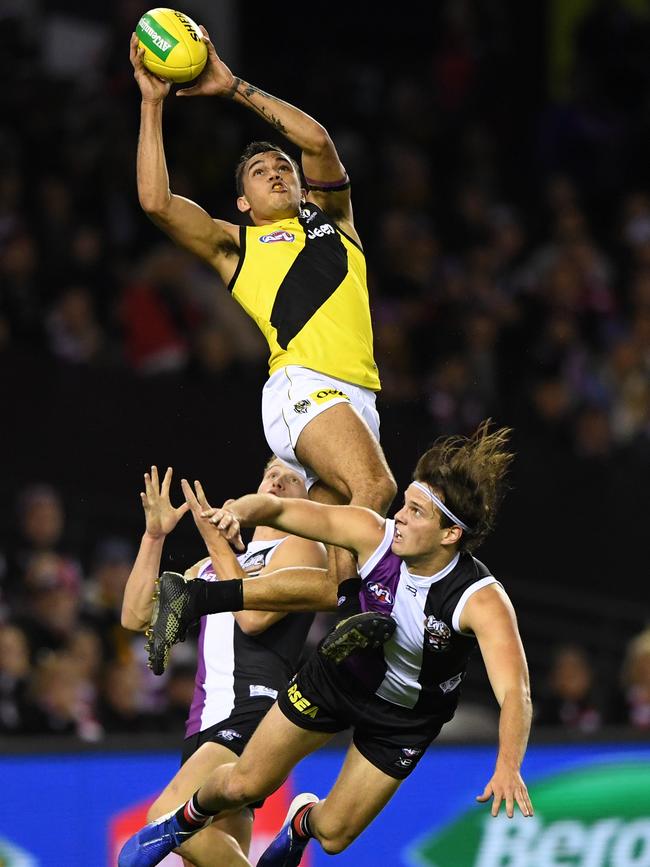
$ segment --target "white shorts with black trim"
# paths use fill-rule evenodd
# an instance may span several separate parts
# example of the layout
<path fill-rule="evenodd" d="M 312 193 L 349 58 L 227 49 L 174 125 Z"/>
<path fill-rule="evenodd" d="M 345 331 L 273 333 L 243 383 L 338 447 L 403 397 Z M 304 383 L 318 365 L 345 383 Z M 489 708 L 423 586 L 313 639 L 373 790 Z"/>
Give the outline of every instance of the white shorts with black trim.
<path fill-rule="evenodd" d="M 267 442 L 272 452 L 284 462 L 305 477 L 308 489 L 319 477 L 310 469 L 302 466 L 296 457 L 295 448 L 302 430 L 317 416 L 338 403 L 346 402 L 352 405 L 366 423 L 374 437 L 379 441 L 379 417 L 376 408 L 376 395 L 373 391 L 297 365 L 290 365 L 275 372 L 265 384 L 262 394 L 262 414 L 264 430 Z"/>

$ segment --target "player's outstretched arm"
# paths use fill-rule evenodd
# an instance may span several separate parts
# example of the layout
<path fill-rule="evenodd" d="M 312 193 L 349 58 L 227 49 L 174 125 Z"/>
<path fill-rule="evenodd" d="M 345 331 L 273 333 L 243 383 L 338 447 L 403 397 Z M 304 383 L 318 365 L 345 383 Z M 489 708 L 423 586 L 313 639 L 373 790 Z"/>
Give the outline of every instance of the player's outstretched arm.
<path fill-rule="evenodd" d="M 206 29 L 201 26 L 208 51 L 208 58 L 205 68 L 193 86 L 177 91 L 178 96 L 216 95 L 233 100 L 255 112 L 301 150 L 303 170 L 310 189 L 307 200 L 313 201 L 340 223 L 358 241 L 353 225 L 353 217 L 347 173 L 340 160 L 334 144 L 327 131 L 319 122 L 298 108 L 264 91 L 234 75 L 218 55 Z"/>
<path fill-rule="evenodd" d="M 239 227 L 225 221 L 212 219 L 206 211 L 195 203 L 170 191 L 168 174 L 163 142 L 162 123 L 163 102 L 169 91 L 169 83 L 150 73 L 143 64 L 144 49 L 138 49 L 138 40 L 134 33 L 130 46 L 130 59 L 134 69 L 134 75 L 142 95 L 140 129 L 137 152 L 137 185 L 140 204 L 149 217 L 176 242 L 208 263 L 219 273 L 226 284 L 231 280 L 239 260 Z"/>
<path fill-rule="evenodd" d="M 499 749 L 494 773 L 477 800 L 484 803 L 493 798 L 491 813 L 496 817 L 504 800 L 507 817 L 513 818 L 515 802 L 524 816 L 533 816 L 533 807 L 520 771 L 529 736 L 532 714 L 528 670 L 524 651 L 518 630 L 514 609 L 506 593 L 499 585 L 492 584 L 478 591 L 470 597 L 460 617 L 460 626 L 463 631 L 471 631 L 476 635 L 494 693 L 500 706 L 499 733 Z"/>
<path fill-rule="evenodd" d="M 243 579 L 242 593 L 243 609 L 233 613 L 240 627 L 248 634 L 260 634 L 289 612 L 298 611 L 330 610 L 336 607 L 336 588 L 327 583 L 327 557 L 325 549 L 320 543 L 293 536 L 285 540 L 266 567 L 254 578 L 249 578 L 234 554 L 228 542 L 214 524 L 202 517 L 202 513 L 211 509 L 200 482 L 195 480 L 194 491 L 186 480 L 182 480 L 182 489 L 198 529 L 205 543 L 216 573 L 222 580 Z M 212 585 L 209 592 L 216 597 L 220 588 Z M 224 609 L 217 606 L 211 614 Z"/>
<path fill-rule="evenodd" d="M 125 587 L 121 616 L 122 627 L 136 631 L 143 631 L 147 626 L 151 618 L 153 604 L 152 600 L 156 578 L 158 577 L 163 547 L 166 536 L 172 531 L 188 508 L 186 502 L 176 508 L 172 506 L 169 497 L 169 492 L 172 476 L 172 469 L 168 468 L 160 484 L 157 467 L 152 465 L 151 472 L 144 475 L 145 491 L 140 494 L 145 516 L 146 525 L 138 553 Z"/>
<path fill-rule="evenodd" d="M 309 539 L 346 548 L 356 555 L 359 562 L 363 563 L 374 551 L 382 540 L 385 526 L 385 519 L 371 510 L 353 506 L 330 506 L 302 499 L 280 498 L 267 494 L 251 494 L 229 503 L 227 508 L 206 511 L 202 514 L 229 539 L 238 537 L 240 526 L 268 526 Z"/>

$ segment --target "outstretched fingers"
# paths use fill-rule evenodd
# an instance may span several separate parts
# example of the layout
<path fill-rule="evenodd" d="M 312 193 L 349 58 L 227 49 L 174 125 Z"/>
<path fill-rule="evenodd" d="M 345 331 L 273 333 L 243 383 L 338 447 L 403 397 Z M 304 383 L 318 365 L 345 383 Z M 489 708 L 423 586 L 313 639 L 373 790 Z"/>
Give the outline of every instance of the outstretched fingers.
<path fill-rule="evenodd" d="M 173 473 L 173 469 L 170 467 L 168 467 L 163 478 L 161 489 L 161 496 L 168 497 Z"/>
<path fill-rule="evenodd" d="M 188 507 L 192 509 L 193 513 L 197 514 L 201 510 L 201 506 L 196 496 L 194 491 L 189 483 L 186 479 L 182 479 L 181 484 L 182 490 Z"/>
<path fill-rule="evenodd" d="M 210 505 L 208 501 L 203 488 L 199 480 L 195 480 L 194 484 L 195 486 L 197 500 L 201 507 L 203 511 L 210 509 Z"/>
<path fill-rule="evenodd" d="M 526 787 L 525 786 L 515 791 L 515 798 L 520 810 L 524 816 L 531 817 L 534 815 L 534 809 Z"/>
<path fill-rule="evenodd" d="M 513 788 L 501 789 L 495 788 L 490 781 L 485 787 L 481 795 L 475 797 L 478 802 L 484 803 L 493 798 L 491 810 L 491 816 L 496 817 L 499 813 L 502 803 L 505 802 L 505 810 L 506 814 L 509 818 L 513 818 L 514 814 L 515 802 L 525 817 L 529 817 L 534 815 L 532 804 L 526 786 L 522 784 Z"/>

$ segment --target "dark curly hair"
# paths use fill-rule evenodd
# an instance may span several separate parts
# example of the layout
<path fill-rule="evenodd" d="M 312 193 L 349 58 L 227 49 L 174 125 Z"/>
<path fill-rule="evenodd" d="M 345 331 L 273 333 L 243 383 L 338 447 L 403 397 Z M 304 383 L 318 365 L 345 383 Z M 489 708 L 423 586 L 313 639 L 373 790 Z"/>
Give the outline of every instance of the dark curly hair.
<path fill-rule="evenodd" d="M 438 438 L 429 450 L 420 458 L 414 472 L 414 480 L 425 483 L 433 489 L 451 511 L 470 527 L 470 531 L 464 530 L 460 540 L 460 549 L 471 552 L 479 547 L 494 527 L 499 506 L 507 490 L 505 480 L 509 466 L 514 456 L 506 447 L 511 432 L 510 428 L 500 428 L 490 432 L 491 419 L 480 424 L 476 431 L 469 437 L 454 436 Z M 454 526 L 454 522 L 441 512 L 440 527 Z"/>
<path fill-rule="evenodd" d="M 244 186 L 243 179 L 245 166 L 252 157 L 263 153 L 272 152 L 276 152 L 286 156 L 293 165 L 297 172 L 299 178 L 302 178 L 300 167 L 296 160 L 292 158 L 281 148 L 271 143 L 264 141 L 255 141 L 246 146 L 240 157 L 235 170 L 235 176 L 237 195 L 240 196 L 244 195 Z"/>

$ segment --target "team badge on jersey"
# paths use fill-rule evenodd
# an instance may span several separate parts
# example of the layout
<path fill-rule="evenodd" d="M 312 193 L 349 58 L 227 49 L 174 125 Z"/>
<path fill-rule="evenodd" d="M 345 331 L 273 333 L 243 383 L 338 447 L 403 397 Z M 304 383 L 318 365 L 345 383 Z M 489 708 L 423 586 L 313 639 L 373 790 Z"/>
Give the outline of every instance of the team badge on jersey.
<path fill-rule="evenodd" d="M 259 241 L 262 243 L 266 244 L 282 242 L 291 242 L 295 241 L 295 235 L 289 231 L 283 230 L 279 230 L 274 232 L 260 236 Z"/>
<path fill-rule="evenodd" d="M 429 650 L 435 652 L 440 652 L 446 650 L 449 646 L 451 638 L 451 630 L 444 622 L 439 620 L 433 615 L 429 615 L 426 620 L 425 625 L 425 647 Z"/>
<path fill-rule="evenodd" d="M 311 405 L 311 401 L 307 399 L 296 402 L 293 408 L 296 413 L 306 413 Z"/>
<path fill-rule="evenodd" d="M 243 569 L 248 573 L 249 573 L 261 570 L 266 564 L 267 557 L 272 548 L 272 547 L 250 554 L 244 558 L 241 564 Z"/>

